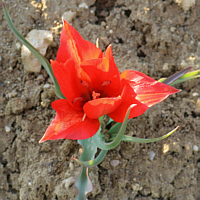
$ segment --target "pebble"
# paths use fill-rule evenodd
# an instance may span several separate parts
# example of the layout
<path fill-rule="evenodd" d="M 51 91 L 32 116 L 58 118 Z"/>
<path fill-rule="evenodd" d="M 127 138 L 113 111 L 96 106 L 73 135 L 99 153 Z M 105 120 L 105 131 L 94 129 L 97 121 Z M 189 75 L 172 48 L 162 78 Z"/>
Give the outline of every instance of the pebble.
<path fill-rule="evenodd" d="M 164 63 L 163 68 L 164 71 L 168 71 L 169 70 L 169 66 L 168 63 Z"/>
<path fill-rule="evenodd" d="M 149 153 L 149 157 L 151 161 L 154 159 L 155 155 L 156 155 L 154 151 L 150 151 Z"/>
<path fill-rule="evenodd" d="M 42 81 L 46 80 L 45 79 L 43 75 L 41 73 L 37 78 L 37 80 Z"/>
<path fill-rule="evenodd" d="M 119 160 L 111 160 L 110 163 L 110 165 L 114 166 L 114 167 L 118 165 L 119 165 L 120 161 L 119 163 Z"/>
<path fill-rule="evenodd" d="M 69 23 L 73 22 L 72 21 L 76 16 L 76 12 L 68 11 L 66 12 L 62 15 L 63 19 Z"/>
<path fill-rule="evenodd" d="M 198 151 L 198 149 L 199 149 L 197 145 L 194 145 L 193 148 L 194 151 Z"/>
<path fill-rule="evenodd" d="M 195 5 L 195 0 L 174 0 L 175 4 L 176 3 L 185 11 L 189 10 L 191 7 Z"/>
<path fill-rule="evenodd" d="M 16 45 L 16 49 L 19 50 L 20 50 L 21 46 L 22 45 L 18 42 L 14 45 Z"/>
<path fill-rule="evenodd" d="M 11 131 L 11 128 L 9 126 L 5 126 L 5 130 L 7 133 Z"/>
<path fill-rule="evenodd" d="M 139 191 L 143 189 L 143 188 L 137 183 L 132 185 L 131 186 L 134 192 L 135 191 Z"/>
<path fill-rule="evenodd" d="M 53 41 L 53 36 L 51 32 L 50 31 L 42 30 L 38 30 L 34 29 L 29 32 L 26 38 L 26 40 L 32 44 L 43 56 L 45 55 L 47 48 Z M 22 63 L 24 66 L 25 71 L 29 72 L 33 72 L 38 73 L 41 71 L 41 64 L 35 56 L 30 52 L 28 48 L 26 48 L 23 44 L 21 51 Z"/>
<path fill-rule="evenodd" d="M 72 171 L 74 168 L 73 162 L 72 164 L 70 161 L 69 167 Z"/>
<path fill-rule="evenodd" d="M 191 96 L 195 97 L 199 96 L 199 93 L 195 92 L 191 94 L 193 95 Z"/>
<path fill-rule="evenodd" d="M 43 89 L 46 89 L 50 87 L 50 84 L 45 84 L 43 87 Z"/>
<path fill-rule="evenodd" d="M 84 2 L 80 4 L 79 7 L 79 8 L 83 8 L 88 9 L 88 5 Z"/>
<path fill-rule="evenodd" d="M 176 29 L 176 27 L 171 27 L 170 30 L 172 32 L 174 32 Z"/>
<path fill-rule="evenodd" d="M 113 34 L 113 30 L 111 28 L 109 31 L 110 34 Z"/>

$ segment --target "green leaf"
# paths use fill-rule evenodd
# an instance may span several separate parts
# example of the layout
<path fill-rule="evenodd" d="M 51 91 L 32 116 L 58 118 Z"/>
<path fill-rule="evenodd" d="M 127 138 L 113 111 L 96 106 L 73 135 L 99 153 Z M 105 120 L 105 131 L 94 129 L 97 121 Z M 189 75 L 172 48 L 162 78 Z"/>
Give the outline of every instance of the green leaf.
<path fill-rule="evenodd" d="M 139 138 L 134 137 L 125 135 L 123 136 L 122 141 L 130 142 L 139 143 L 150 143 L 162 140 L 168 137 L 173 133 L 180 127 L 178 125 L 175 129 L 163 136 L 158 138 L 147 139 Z M 111 140 L 112 140 L 116 137 L 116 133 L 115 135 L 114 133 L 110 139 Z"/>
<path fill-rule="evenodd" d="M 101 150 L 101 151 L 97 157 L 93 160 L 87 161 L 82 161 L 72 157 L 72 159 L 73 159 L 77 162 L 85 167 L 93 167 L 97 165 L 102 162 L 105 156 L 106 156 L 107 150 Z"/>
<path fill-rule="evenodd" d="M 162 82 L 166 84 L 168 84 L 172 86 L 179 83 L 185 82 L 192 79 L 197 78 L 199 78 L 200 76 L 200 70 L 195 71 L 186 73 L 187 71 L 191 69 L 191 67 L 189 67 L 187 68 L 182 70 L 178 72 L 167 78 L 162 78 L 157 82 Z"/>
<path fill-rule="evenodd" d="M 89 178 L 88 172 L 88 168 L 83 166 L 82 168 L 82 172 L 81 173 L 78 177 L 75 183 L 75 186 L 78 188 L 79 192 L 75 199 L 76 200 L 87 200 L 86 195 L 93 190 L 93 187 L 90 179 Z M 78 140 L 78 143 L 82 145 L 83 149 L 83 151 L 80 157 L 80 161 L 83 162 L 93 160 L 95 155 L 97 151 L 97 147 L 95 142 L 93 141 L 93 137 L 85 140 Z"/>
<path fill-rule="evenodd" d="M 121 127 L 122 123 L 117 123 L 113 125 L 108 132 L 108 133 L 112 134 L 110 133 L 118 133 Z"/>
<path fill-rule="evenodd" d="M 133 105 L 131 105 L 128 109 L 126 113 L 126 115 L 122 124 L 120 128 L 118 133 L 113 141 L 108 143 L 105 142 L 101 139 L 105 136 L 102 134 L 101 133 L 101 129 L 100 127 L 98 131 L 93 137 L 95 142 L 98 148 L 105 150 L 109 150 L 115 148 L 120 142 L 123 136 L 126 129 L 127 124 L 129 115 L 131 110 L 135 105 L 134 103 Z"/>
<path fill-rule="evenodd" d="M 181 77 L 191 69 L 193 67 L 189 67 L 187 68 L 182 70 L 178 72 L 177 72 L 169 77 L 163 80 L 161 81 L 166 84 L 170 84 L 176 80 Z"/>
<path fill-rule="evenodd" d="M 185 82 L 192 79 L 199 78 L 200 78 L 200 70 L 196 70 L 198 71 L 195 71 L 187 73 L 175 81 L 171 84 L 170 85 L 172 86 L 179 83 Z"/>
<path fill-rule="evenodd" d="M 65 98 L 60 89 L 60 87 L 57 81 L 57 80 L 54 75 L 53 72 L 51 65 L 44 56 L 41 55 L 26 39 L 19 33 L 15 27 L 12 22 L 5 6 L 4 1 L 3 3 L 3 7 L 6 19 L 9 26 L 14 34 L 19 40 L 19 41 L 27 47 L 39 61 L 44 67 L 52 80 L 55 86 L 55 92 L 58 97 L 63 99 Z"/>

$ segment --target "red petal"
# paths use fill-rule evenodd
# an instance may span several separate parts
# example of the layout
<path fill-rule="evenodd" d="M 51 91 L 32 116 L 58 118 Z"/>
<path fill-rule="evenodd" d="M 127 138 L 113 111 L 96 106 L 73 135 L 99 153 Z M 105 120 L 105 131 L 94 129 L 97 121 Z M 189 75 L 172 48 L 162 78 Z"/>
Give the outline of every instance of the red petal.
<path fill-rule="evenodd" d="M 103 56 L 103 52 L 92 43 L 83 39 L 81 35 L 68 23 L 65 21 L 63 21 L 63 27 L 60 40 L 61 43 L 59 48 L 58 51 L 56 60 L 59 62 L 65 63 L 69 58 L 72 58 L 75 62 L 79 63 L 85 60 L 94 58 L 98 58 Z"/>
<path fill-rule="evenodd" d="M 57 100 L 52 103 L 52 107 L 56 110 L 57 114 L 56 116 L 46 131 L 44 135 L 40 141 L 41 142 L 48 140 L 67 139 L 77 140 L 78 139 L 86 139 L 91 137 L 98 131 L 99 127 L 99 120 L 90 119 L 86 116 L 83 122 L 82 120 L 84 115 L 84 111 L 77 111 L 73 109 L 70 105 L 67 100 L 62 99 L 58 100 Z"/>
<path fill-rule="evenodd" d="M 124 71 L 121 75 L 121 79 L 123 84 L 129 83 L 137 95 L 136 99 L 147 106 L 150 107 L 162 101 L 168 97 L 168 96 L 177 92 L 179 92 L 180 91 L 166 84 L 159 82 L 158 82 L 150 77 L 140 72 L 132 70 L 126 70 L 128 71 Z"/>
<path fill-rule="evenodd" d="M 101 98 L 90 101 L 89 101 L 84 105 L 83 109 L 87 116 L 92 119 L 96 119 L 102 116 L 112 112 L 118 108 L 122 100 L 120 96 L 113 98 Z"/>
<path fill-rule="evenodd" d="M 113 112 L 107 115 L 110 116 L 114 121 L 119 122 L 123 122 L 123 121 L 125 117 L 126 112 L 130 105 L 135 104 L 137 104 L 131 110 L 130 114 L 129 115 L 129 119 L 136 117 L 144 113 L 148 108 L 145 104 L 143 104 L 137 100 L 136 99 L 136 95 L 134 91 L 129 84 L 126 84 L 124 87 L 122 95 L 122 101 L 119 107 Z"/>
<path fill-rule="evenodd" d="M 82 110 L 82 107 L 86 100 L 89 99 L 90 99 L 87 86 L 81 83 L 82 80 L 78 77 L 78 73 L 76 69 L 77 64 L 71 59 L 70 59 L 65 63 L 59 63 L 56 61 L 51 60 L 51 64 L 53 69 L 54 74 L 60 86 L 61 90 L 61 91 L 66 98 L 67 98 L 70 103 L 75 109 Z M 82 74 L 82 78 L 86 80 L 89 78 L 87 76 L 83 77 L 83 72 Z"/>
<path fill-rule="evenodd" d="M 115 97 L 121 94 L 121 85 L 120 74 L 118 69 L 115 63 L 114 58 L 112 55 L 112 51 L 111 46 L 108 46 L 105 56 L 103 59 L 94 59 L 88 60 L 82 63 L 81 62 L 81 67 L 87 74 L 90 78 L 92 82 L 94 91 L 101 93 L 101 97 Z"/>

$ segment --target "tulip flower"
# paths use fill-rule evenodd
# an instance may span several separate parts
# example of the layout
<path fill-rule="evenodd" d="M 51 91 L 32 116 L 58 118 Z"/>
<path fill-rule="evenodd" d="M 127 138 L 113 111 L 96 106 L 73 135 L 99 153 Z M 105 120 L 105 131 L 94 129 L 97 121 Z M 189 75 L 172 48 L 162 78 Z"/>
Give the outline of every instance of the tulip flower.
<path fill-rule="evenodd" d="M 164 100 L 170 95 L 180 91 L 166 84 L 157 81 L 140 72 L 132 70 L 127 70 L 121 73 L 121 75 L 115 63 L 110 44 L 107 48 L 105 54 L 97 47 L 92 43 L 83 39 L 79 33 L 68 23 L 64 21 L 60 40 L 61 44 L 58 50 L 56 61 L 51 60 L 54 75 L 60 85 L 61 91 L 66 99 L 60 99 L 53 102 L 52 105 L 56 112 L 56 116 L 46 131 L 40 142 L 48 140 L 65 139 L 80 140 L 92 137 L 98 130 L 100 125 L 99 121 L 99 117 L 107 115 L 115 121 L 118 122 L 123 122 L 126 112 L 130 105 L 134 104 L 135 105 L 131 110 L 129 117 L 129 119 L 141 115 L 150 107 Z"/>

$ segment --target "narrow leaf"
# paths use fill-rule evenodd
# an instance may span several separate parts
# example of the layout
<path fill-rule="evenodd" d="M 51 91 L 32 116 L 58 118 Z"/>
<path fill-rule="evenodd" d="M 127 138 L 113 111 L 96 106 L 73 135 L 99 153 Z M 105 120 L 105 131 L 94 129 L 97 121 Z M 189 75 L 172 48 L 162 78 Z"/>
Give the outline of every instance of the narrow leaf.
<path fill-rule="evenodd" d="M 139 138 L 134 137 L 125 135 L 124 137 L 123 135 L 122 141 L 130 142 L 139 143 L 150 143 L 162 140 L 168 137 L 173 133 L 180 127 L 178 125 L 175 129 L 163 136 L 158 138 L 147 139 Z M 116 133 L 115 135 L 114 133 L 110 139 L 111 140 L 112 140 L 116 137 Z"/>
<path fill-rule="evenodd" d="M 106 156 L 107 150 L 101 150 L 101 151 L 97 157 L 93 160 L 87 161 L 82 161 L 72 157 L 72 159 L 73 159 L 77 162 L 85 167 L 93 167 L 97 165 L 102 162 L 105 156 Z"/>
<path fill-rule="evenodd" d="M 172 86 L 179 83 L 185 82 L 192 79 L 199 78 L 200 78 L 200 70 L 196 70 L 198 71 L 195 71 L 187 73 L 175 81 L 171 84 L 170 85 Z"/>
<path fill-rule="evenodd" d="M 51 65 L 46 59 L 46 58 L 39 53 L 23 36 L 19 33 L 13 24 L 11 19 L 9 15 L 5 6 L 5 4 L 3 1 L 3 7 L 6 19 L 9 26 L 14 34 L 19 40 L 19 41 L 27 47 L 39 61 L 44 67 L 52 80 L 55 86 L 55 91 L 56 95 L 60 98 L 65 98 L 63 94 L 61 92 L 60 87 L 53 73 L 53 71 Z"/>
<path fill-rule="evenodd" d="M 176 73 L 165 79 L 161 79 L 157 82 L 162 82 L 169 85 L 173 82 L 181 77 L 191 69 L 193 67 L 189 67 L 187 68 L 182 70 Z"/>
<path fill-rule="evenodd" d="M 117 123 L 113 125 L 108 132 L 108 133 L 112 134 L 110 133 L 118 133 L 122 125 L 122 123 Z"/>
<path fill-rule="evenodd" d="M 99 147 L 101 149 L 105 150 L 109 150 L 115 148 L 120 142 L 123 136 L 126 129 L 127 124 L 129 115 L 131 110 L 135 105 L 134 103 L 133 105 L 131 105 L 128 109 L 126 113 L 126 115 L 122 124 L 118 133 L 113 141 L 109 143 L 107 143 L 102 140 L 103 134 L 101 134 L 101 127 L 98 131 L 93 137 L 95 142 L 98 148 Z"/>

